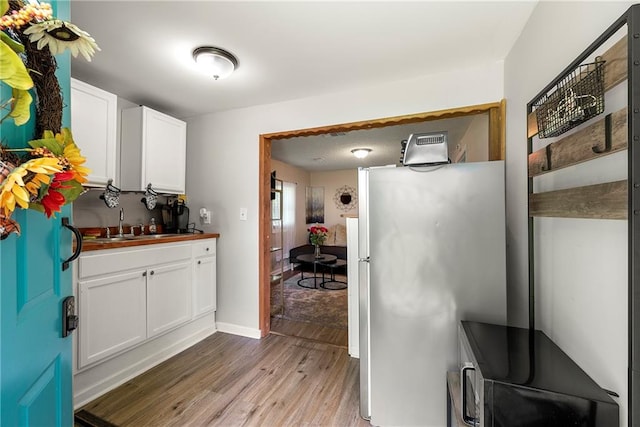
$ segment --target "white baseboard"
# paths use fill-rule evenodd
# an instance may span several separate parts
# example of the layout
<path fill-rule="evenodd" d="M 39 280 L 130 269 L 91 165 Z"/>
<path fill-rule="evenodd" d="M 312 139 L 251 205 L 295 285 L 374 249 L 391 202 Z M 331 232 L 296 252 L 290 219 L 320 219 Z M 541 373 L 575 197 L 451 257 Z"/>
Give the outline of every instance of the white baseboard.
<path fill-rule="evenodd" d="M 75 373 L 74 378 L 74 409 L 79 408 L 129 380 L 139 375 L 217 332 L 214 318 L 212 314 L 193 321 L 177 329 L 156 338 L 148 341 L 119 355 Z"/>
<path fill-rule="evenodd" d="M 261 333 L 260 329 L 248 328 L 248 327 L 227 323 L 217 322 L 217 328 L 219 332 L 221 332 L 257 339 L 261 339 Z"/>

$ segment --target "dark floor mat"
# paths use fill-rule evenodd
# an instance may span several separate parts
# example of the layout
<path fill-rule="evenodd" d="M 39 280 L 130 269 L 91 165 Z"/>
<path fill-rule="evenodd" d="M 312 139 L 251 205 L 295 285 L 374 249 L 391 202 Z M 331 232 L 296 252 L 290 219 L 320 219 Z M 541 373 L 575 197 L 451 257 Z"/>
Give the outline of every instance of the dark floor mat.
<path fill-rule="evenodd" d="M 74 420 L 76 426 L 89 427 L 117 427 L 116 425 L 111 423 L 84 410 L 81 410 L 75 413 Z"/>

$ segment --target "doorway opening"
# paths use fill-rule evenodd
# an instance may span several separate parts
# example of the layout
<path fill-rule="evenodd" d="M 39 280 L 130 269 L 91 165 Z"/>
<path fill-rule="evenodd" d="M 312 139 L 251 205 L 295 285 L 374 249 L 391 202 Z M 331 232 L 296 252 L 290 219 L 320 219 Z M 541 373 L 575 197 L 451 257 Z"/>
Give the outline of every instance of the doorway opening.
<path fill-rule="evenodd" d="M 271 255 L 270 251 L 272 231 L 271 208 L 271 157 L 272 141 L 276 140 L 308 136 L 312 136 L 366 129 L 372 129 L 406 124 L 439 120 L 487 113 L 489 121 L 488 130 L 488 160 L 503 160 L 505 156 L 505 128 L 506 102 L 503 100 L 499 102 L 407 115 L 304 129 L 265 134 L 259 135 L 259 310 L 261 337 L 267 336 L 271 329 L 271 303 L 270 299 L 271 271 Z"/>

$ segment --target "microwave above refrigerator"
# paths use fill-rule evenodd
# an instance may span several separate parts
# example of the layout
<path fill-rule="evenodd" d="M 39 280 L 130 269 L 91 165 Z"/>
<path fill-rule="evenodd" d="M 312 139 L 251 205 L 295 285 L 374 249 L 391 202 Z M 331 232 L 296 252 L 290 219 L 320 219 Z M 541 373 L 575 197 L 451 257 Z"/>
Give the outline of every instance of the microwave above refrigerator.
<path fill-rule="evenodd" d="M 614 426 L 619 426 L 619 408 L 607 391 L 598 386 L 577 364 L 541 331 L 476 322 L 462 321 L 459 328 L 461 418 L 467 425 L 477 427 L 517 427 Z"/>

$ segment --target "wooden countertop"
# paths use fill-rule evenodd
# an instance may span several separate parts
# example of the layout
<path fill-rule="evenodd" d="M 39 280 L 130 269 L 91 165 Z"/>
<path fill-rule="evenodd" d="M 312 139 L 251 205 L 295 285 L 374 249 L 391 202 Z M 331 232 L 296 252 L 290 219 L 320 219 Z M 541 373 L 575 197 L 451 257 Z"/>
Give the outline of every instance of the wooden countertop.
<path fill-rule="evenodd" d="M 139 246 L 186 241 L 205 239 L 217 238 L 221 237 L 219 233 L 189 233 L 187 234 L 178 234 L 156 238 L 143 238 L 128 240 L 115 241 L 107 242 L 88 239 L 83 240 L 82 251 L 83 252 L 98 250 L 119 248 Z"/>

